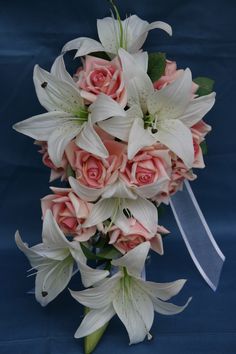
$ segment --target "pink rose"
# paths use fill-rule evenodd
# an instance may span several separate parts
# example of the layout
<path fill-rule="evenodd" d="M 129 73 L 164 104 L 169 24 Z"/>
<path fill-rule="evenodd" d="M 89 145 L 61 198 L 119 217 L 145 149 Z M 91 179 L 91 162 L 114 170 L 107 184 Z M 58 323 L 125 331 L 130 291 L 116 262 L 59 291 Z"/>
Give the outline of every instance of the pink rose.
<path fill-rule="evenodd" d="M 127 156 L 125 154 L 123 158 L 124 158 L 120 172 L 121 177 L 129 186 L 134 185 L 139 187 L 154 183 L 158 181 L 158 179 L 166 178 L 168 181 L 171 168 L 171 160 L 168 149 L 163 149 L 161 144 L 155 144 L 154 145 L 141 149 L 134 157 L 132 160 L 128 160 Z"/>
<path fill-rule="evenodd" d="M 183 162 L 181 159 L 177 158 L 177 159 L 172 161 L 172 168 L 171 181 L 169 189 L 169 193 L 172 195 L 173 194 L 178 190 L 181 190 L 182 188 L 182 184 L 185 179 L 192 181 L 196 179 L 196 175 L 194 174 L 193 174 L 192 170 L 187 167 Z"/>
<path fill-rule="evenodd" d="M 109 96 L 119 103 L 123 107 L 125 107 L 127 103 L 127 95 L 126 90 L 124 84 L 123 75 L 120 62 L 117 56 L 111 61 L 106 60 L 91 56 L 86 56 L 83 69 L 79 68 L 77 71 L 76 76 L 78 79 L 76 82 L 77 86 L 81 89 L 81 93 L 82 97 L 90 103 L 95 101 L 97 97 L 101 92 Z"/>
<path fill-rule="evenodd" d="M 202 120 L 201 120 L 190 128 L 193 134 L 198 135 L 201 139 L 201 141 L 203 141 L 205 137 L 211 130 L 211 126 L 207 124 Z"/>
<path fill-rule="evenodd" d="M 182 72 L 183 74 L 183 70 L 181 69 L 177 70 L 177 67 L 176 62 L 172 61 L 166 60 L 166 65 L 164 75 L 158 80 L 153 83 L 155 89 L 159 90 L 163 88 L 177 79 Z M 199 86 L 193 82 L 192 85 L 192 94 L 194 95 L 198 89 Z"/>
<path fill-rule="evenodd" d="M 183 189 L 183 183 L 185 179 L 192 181 L 196 179 L 197 177 L 183 162 L 183 161 L 174 155 L 173 154 L 172 163 L 172 170 L 168 187 L 167 191 L 164 191 L 155 196 L 153 199 L 159 204 L 163 203 L 168 204 L 170 196 Z"/>
<path fill-rule="evenodd" d="M 108 140 L 103 142 L 109 153 L 109 158 L 101 158 L 77 147 L 74 143 L 70 143 L 66 150 L 66 153 L 72 167 L 75 172 L 77 180 L 83 185 L 88 187 L 100 189 L 115 182 L 118 176 L 118 170 L 121 164 L 122 158 L 122 154 L 126 148 L 125 144 L 112 140 Z"/>
<path fill-rule="evenodd" d="M 194 153 L 194 157 L 193 168 L 203 168 L 205 167 L 202 150 L 200 146 L 200 145 L 202 141 L 198 134 L 194 134 L 193 132 L 193 139 Z"/>
<path fill-rule="evenodd" d="M 38 151 L 44 156 L 42 156 L 42 160 L 43 164 L 51 169 L 50 179 L 50 183 L 51 182 L 59 178 L 61 178 L 61 181 L 63 181 L 67 179 L 67 173 L 66 173 L 68 165 L 68 162 L 64 154 L 62 161 L 62 166 L 60 167 L 59 168 L 54 165 L 50 157 L 49 158 L 47 142 L 43 142 L 35 141 L 35 144 L 40 146 L 42 148 Z"/>
<path fill-rule="evenodd" d="M 163 247 L 162 238 L 160 233 L 166 234 L 170 232 L 161 226 L 157 226 L 157 233 L 154 235 L 147 231 L 138 221 L 133 218 L 128 219 L 129 223 L 129 232 L 125 234 L 122 230 L 115 226 L 112 227 L 109 233 L 110 241 L 109 243 L 111 244 L 123 254 L 129 251 L 134 248 L 141 243 L 146 242 L 144 241 L 149 241 L 153 250 L 162 255 L 163 253 Z"/>
<path fill-rule="evenodd" d="M 46 210 L 50 209 L 57 223 L 63 232 L 68 236 L 73 236 L 77 240 L 82 242 L 87 241 L 90 237 L 94 235 L 96 231 L 96 227 L 83 228 L 83 224 L 90 212 L 93 205 L 84 201 L 79 198 L 70 189 L 56 188 L 51 188 L 55 194 L 48 195 L 41 200 L 42 213 L 44 218 Z"/>
<path fill-rule="evenodd" d="M 202 150 L 200 144 L 205 140 L 205 136 L 207 135 L 210 130 L 211 132 L 211 127 L 208 125 L 202 120 L 198 122 L 198 123 L 191 127 L 192 137 L 193 135 L 194 155 L 194 160 L 193 167 L 196 168 L 203 168 L 205 167 Z"/>

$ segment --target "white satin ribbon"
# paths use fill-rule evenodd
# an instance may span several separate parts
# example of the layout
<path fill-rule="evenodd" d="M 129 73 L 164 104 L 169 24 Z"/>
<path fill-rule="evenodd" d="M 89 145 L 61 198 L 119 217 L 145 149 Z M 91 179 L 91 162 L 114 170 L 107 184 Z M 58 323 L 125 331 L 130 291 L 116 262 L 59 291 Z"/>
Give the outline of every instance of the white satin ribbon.
<path fill-rule="evenodd" d="M 177 193 L 171 197 L 170 204 L 177 223 L 188 250 L 198 270 L 204 279 L 214 291 L 217 289 L 223 264 L 225 260 L 225 257 L 218 246 L 214 238 L 204 217 L 192 190 L 188 181 L 185 181 L 183 191 Z"/>

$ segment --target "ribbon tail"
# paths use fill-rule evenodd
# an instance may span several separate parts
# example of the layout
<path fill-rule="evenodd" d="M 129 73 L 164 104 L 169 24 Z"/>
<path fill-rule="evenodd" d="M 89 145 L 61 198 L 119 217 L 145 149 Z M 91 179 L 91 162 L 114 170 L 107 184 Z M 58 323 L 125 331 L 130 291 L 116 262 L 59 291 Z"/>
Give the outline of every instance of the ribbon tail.
<path fill-rule="evenodd" d="M 225 257 L 218 246 L 214 238 L 204 217 L 192 190 L 188 181 L 184 181 L 183 191 L 178 193 L 171 197 L 170 204 L 178 226 L 187 248 L 198 270 L 204 279 L 211 288 L 216 291 L 219 281 L 221 272 L 225 258 Z"/>

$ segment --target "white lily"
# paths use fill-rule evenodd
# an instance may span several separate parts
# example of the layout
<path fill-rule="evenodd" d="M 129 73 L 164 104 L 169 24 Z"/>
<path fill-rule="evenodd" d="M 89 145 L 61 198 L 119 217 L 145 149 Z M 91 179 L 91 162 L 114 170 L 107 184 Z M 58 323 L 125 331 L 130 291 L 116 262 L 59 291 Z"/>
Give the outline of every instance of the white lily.
<path fill-rule="evenodd" d="M 36 65 L 34 69 L 34 82 L 37 95 L 41 105 L 49 112 L 29 118 L 14 125 L 13 128 L 18 131 L 37 140 L 48 142 L 48 149 L 49 155 L 55 166 L 60 167 L 63 154 L 66 147 L 71 140 L 76 137 L 76 143 L 79 147 L 97 155 L 101 157 L 107 157 L 108 153 L 100 138 L 93 127 L 88 110 L 84 103 L 79 91 L 74 84 L 72 79 L 66 69 L 61 55 L 53 64 L 51 74 Z"/>
<path fill-rule="evenodd" d="M 191 297 L 184 306 L 178 306 L 171 303 L 164 302 L 179 293 L 186 281 L 182 279 L 169 283 L 157 283 L 141 280 L 141 274 L 150 246 L 150 242 L 145 242 L 136 247 L 121 258 L 112 261 L 113 265 L 119 267 L 119 271 L 113 276 L 100 282 L 96 287 L 82 291 L 71 291 L 71 295 L 80 303 L 85 306 L 90 308 L 89 312 L 84 318 L 75 334 L 75 338 L 80 338 L 88 335 L 105 325 L 116 313 L 124 325 L 128 333 L 131 345 L 142 341 L 146 338 L 151 339 L 150 329 L 151 329 L 154 317 L 154 311 L 166 315 L 171 315 L 179 313 L 183 311 L 191 300 Z"/>
<path fill-rule="evenodd" d="M 68 284 L 73 274 L 74 265 L 76 264 L 81 273 L 82 281 L 85 287 L 88 287 L 99 281 L 107 276 L 109 272 L 103 270 L 93 269 L 86 265 L 86 258 L 81 249 L 79 242 L 75 241 L 71 242 L 67 240 L 54 219 L 50 210 L 49 209 L 46 213 L 43 224 L 42 239 L 43 242 L 30 248 L 22 240 L 18 231 L 16 232 L 15 239 L 17 246 L 27 257 L 33 269 L 37 271 L 35 283 L 35 295 L 38 302 L 43 306 L 45 306 L 54 299 L 63 291 Z"/>
<path fill-rule="evenodd" d="M 81 199 L 92 202 L 96 201 L 91 212 L 85 222 L 83 227 L 90 227 L 96 225 L 108 219 L 111 219 L 111 223 L 113 223 L 127 233 L 129 229 L 129 224 L 123 211 L 128 209 L 133 216 L 135 218 L 151 233 L 155 234 L 157 230 L 158 218 L 158 214 L 157 209 L 152 202 L 146 199 L 152 197 L 162 190 L 164 185 L 166 185 L 166 178 L 161 179 L 158 181 L 149 185 L 138 187 L 134 186 L 128 187 L 125 182 L 118 178 L 116 182 L 104 188 L 98 189 L 89 188 L 80 184 L 79 181 L 72 177 L 69 177 L 69 182 L 73 190 Z M 97 201 L 100 197 L 102 198 L 98 201 Z"/>
<path fill-rule="evenodd" d="M 104 51 L 112 56 L 117 55 L 119 48 L 123 48 L 132 53 L 137 53 L 144 43 L 150 30 L 155 29 L 162 29 L 170 35 L 172 35 L 172 28 L 166 23 L 161 21 L 157 21 L 150 23 L 141 19 L 137 15 L 132 15 L 123 20 L 116 20 L 112 17 L 105 17 L 107 18 L 97 20 L 97 29 L 100 42 L 90 38 L 84 37 L 77 38 L 66 43 L 62 50 L 64 52 L 71 50 L 77 50 L 75 57 L 83 56 L 90 53 Z"/>
<path fill-rule="evenodd" d="M 160 90 L 154 90 L 152 83 L 143 66 L 134 57 L 124 50 L 120 49 L 119 54 L 122 64 L 128 95 L 129 110 L 125 111 L 120 108 L 120 112 L 118 113 L 117 103 L 103 94 L 93 105 L 93 109 L 96 114 L 92 111 L 91 118 L 93 122 L 97 122 L 102 129 L 124 141 L 128 141 L 128 158 L 132 159 L 137 152 L 145 146 L 149 146 L 158 141 L 165 145 L 185 162 L 185 164 L 191 169 L 194 158 L 194 153 L 192 137 L 190 127 L 200 121 L 203 117 L 212 107 L 215 101 L 215 92 L 205 96 L 192 99 L 191 94 L 192 78 L 191 71 L 187 69 L 172 83 Z"/>

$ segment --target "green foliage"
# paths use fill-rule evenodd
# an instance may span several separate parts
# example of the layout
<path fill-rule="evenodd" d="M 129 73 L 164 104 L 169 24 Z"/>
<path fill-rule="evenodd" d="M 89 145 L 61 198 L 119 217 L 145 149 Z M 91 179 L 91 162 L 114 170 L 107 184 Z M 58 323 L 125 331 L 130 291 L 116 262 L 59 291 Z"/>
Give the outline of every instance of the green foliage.
<path fill-rule="evenodd" d="M 213 90 L 214 82 L 215 81 L 211 79 L 206 77 L 198 77 L 193 80 L 197 85 L 198 83 L 199 87 L 196 93 L 197 95 L 202 96 L 210 94 Z"/>
<path fill-rule="evenodd" d="M 110 245 L 110 246 L 105 247 L 102 252 L 98 253 L 98 256 L 103 259 L 107 259 L 111 260 L 116 258 L 122 255 L 121 254 L 115 247 L 114 247 Z"/>
<path fill-rule="evenodd" d="M 95 253 L 94 253 L 82 243 L 81 242 L 81 247 L 84 254 L 88 260 L 98 260 L 96 261 L 103 260 L 111 260 L 118 257 L 119 256 L 121 256 L 121 254 L 116 248 L 111 245 L 104 246 L 101 252 Z"/>
<path fill-rule="evenodd" d="M 106 52 L 102 52 L 103 51 L 99 52 L 94 52 L 89 55 L 102 59 L 110 61 L 111 60 L 107 53 Z"/>
<path fill-rule="evenodd" d="M 68 177 L 72 177 L 70 176 L 75 177 L 75 173 L 71 166 L 69 165 L 68 164 L 66 171 L 67 178 Z"/>
<path fill-rule="evenodd" d="M 206 155 L 208 152 L 207 144 L 206 141 L 203 141 L 200 145 L 200 146 L 202 150 L 203 155 Z"/>
<path fill-rule="evenodd" d="M 157 81 L 163 75 L 165 71 L 166 63 L 166 57 L 165 53 L 158 52 L 156 53 L 150 53 L 148 57 L 148 74 L 152 81 L 153 82 Z"/>

